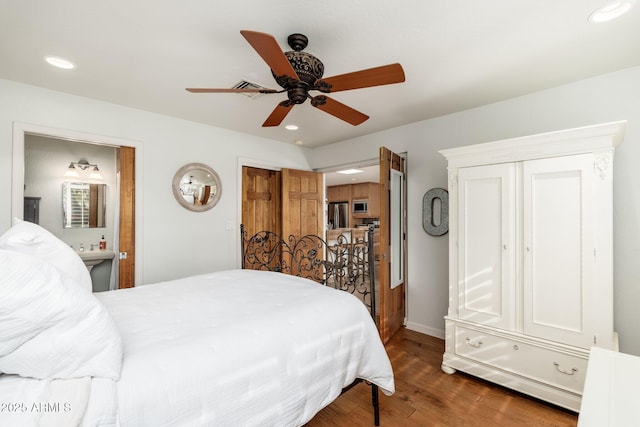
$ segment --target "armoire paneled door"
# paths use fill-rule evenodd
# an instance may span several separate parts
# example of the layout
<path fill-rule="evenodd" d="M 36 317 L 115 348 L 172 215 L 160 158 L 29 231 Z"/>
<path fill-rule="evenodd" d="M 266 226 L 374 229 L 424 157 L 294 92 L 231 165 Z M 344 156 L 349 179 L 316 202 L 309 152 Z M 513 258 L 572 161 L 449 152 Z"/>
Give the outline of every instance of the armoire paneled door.
<path fill-rule="evenodd" d="M 442 369 L 450 374 L 460 370 L 575 411 L 579 410 L 590 350 L 594 346 L 617 350 L 617 337 L 613 328 L 613 157 L 615 146 L 622 141 L 625 122 L 611 123 L 440 151 L 448 160 L 449 186 L 449 307 L 445 322 L 446 335 Z"/>

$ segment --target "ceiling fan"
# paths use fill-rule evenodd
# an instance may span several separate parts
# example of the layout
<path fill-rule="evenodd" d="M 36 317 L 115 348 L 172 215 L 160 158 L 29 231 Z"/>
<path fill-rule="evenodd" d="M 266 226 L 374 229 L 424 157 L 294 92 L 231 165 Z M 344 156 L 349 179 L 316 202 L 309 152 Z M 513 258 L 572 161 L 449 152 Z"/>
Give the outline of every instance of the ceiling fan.
<path fill-rule="evenodd" d="M 274 78 L 282 90 L 259 88 L 234 88 L 226 89 L 204 88 L 187 88 L 186 90 L 193 93 L 260 93 L 269 94 L 286 92 L 288 99 L 279 103 L 263 124 L 263 127 L 279 126 L 294 105 L 301 104 L 310 99 L 311 105 L 344 121 L 356 126 L 367 120 L 368 116 L 323 94 L 328 93 L 405 82 L 403 67 L 396 63 L 329 77 L 323 79 L 324 65 L 317 57 L 303 51 L 308 43 L 308 38 L 301 34 L 291 34 L 288 38 L 288 44 L 294 51 L 283 52 L 275 39 L 272 35 L 255 31 L 241 30 L 242 35 L 270 67 Z M 315 90 L 324 93 L 314 96 L 308 93 Z"/>

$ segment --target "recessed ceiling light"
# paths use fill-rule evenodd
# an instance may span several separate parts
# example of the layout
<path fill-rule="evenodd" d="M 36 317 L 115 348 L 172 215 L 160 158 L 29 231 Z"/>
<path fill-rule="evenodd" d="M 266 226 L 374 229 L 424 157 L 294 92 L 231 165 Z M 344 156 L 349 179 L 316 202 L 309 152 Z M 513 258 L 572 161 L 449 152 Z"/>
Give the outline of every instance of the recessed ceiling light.
<path fill-rule="evenodd" d="M 344 174 L 352 174 L 361 173 L 365 171 L 358 169 L 345 169 L 347 170 L 343 170 L 337 171 L 337 173 Z"/>
<path fill-rule="evenodd" d="M 286 124 L 285 129 L 293 131 L 294 130 L 298 130 L 298 126 L 296 125 L 287 125 Z"/>
<path fill-rule="evenodd" d="M 592 12 L 588 19 L 591 22 L 596 23 L 607 22 L 615 19 L 625 14 L 635 6 L 636 0 L 616 0 L 609 2 L 603 6 Z"/>
<path fill-rule="evenodd" d="M 70 61 L 63 58 L 51 56 L 46 56 L 48 57 L 45 57 L 46 62 L 53 66 L 64 69 L 73 69 L 75 68 L 75 64 L 74 64 Z"/>
<path fill-rule="evenodd" d="M 302 145 L 304 144 L 303 140 L 298 139 L 294 141 L 296 145 Z"/>

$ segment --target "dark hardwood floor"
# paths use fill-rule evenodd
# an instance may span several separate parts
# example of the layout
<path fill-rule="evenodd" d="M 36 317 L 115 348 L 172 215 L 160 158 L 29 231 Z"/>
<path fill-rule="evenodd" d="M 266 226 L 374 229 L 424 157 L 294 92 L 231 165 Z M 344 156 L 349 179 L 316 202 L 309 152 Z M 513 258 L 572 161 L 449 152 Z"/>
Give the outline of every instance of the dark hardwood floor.
<path fill-rule="evenodd" d="M 380 392 L 380 427 L 429 426 L 464 427 L 497 426 L 576 427 L 578 414 L 548 404 L 479 379 L 460 373 L 449 375 L 442 372 L 440 368 L 445 341 L 402 328 L 386 346 L 394 370 L 396 393 L 392 396 L 387 396 Z M 305 427 L 350 426 L 373 426 L 370 386 L 359 384 L 347 392 L 315 416 Z"/>

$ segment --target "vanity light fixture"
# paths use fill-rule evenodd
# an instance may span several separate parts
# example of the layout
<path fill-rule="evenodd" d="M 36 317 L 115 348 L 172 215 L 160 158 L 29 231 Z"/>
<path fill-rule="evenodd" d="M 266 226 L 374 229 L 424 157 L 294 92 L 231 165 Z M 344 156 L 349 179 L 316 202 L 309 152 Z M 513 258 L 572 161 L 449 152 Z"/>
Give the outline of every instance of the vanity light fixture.
<path fill-rule="evenodd" d="M 62 69 L 73 69 L 75 68 L 75 64 L 70 61 L 63 58 L 52 56 L 47 56 L 46 58 L 45 56 L 45 61 L 51 65 Z"/>
<path fill-rule="evenodd" d="M 77 162 L 71 162 L 65 175 L 71 177 L 80 177 L 76 167 L 84 171 L 90 168 L 92 168 L 91 174 L 90 174 L 89 178 L 94 179 L 103 179 L 99 169 L 98 165 L 89 163 L 86 159 L 81 159 Z"/>
<path fill-rule="evenodd" d="M 79 174 L 76 169 L 73 163 L 71 163 L 68 168 L 64 175 L 67 177 L 79 177 Z"/>
<path fill-rule="evenodd" d="M 89 178 L 91 179 L 100 180 L 102 179 L 102 176 L 97 166 L 95 166 L 91 173 Z"/>
<path fill-rule="evenodd" d="M 636 0 L 616 0 L 608 2 L 608 3 L 592 12 L 588 18 L 589 22 L 596 23 L 608 22 L 617 18 L 625 14 L 635 6 Z"/>

